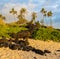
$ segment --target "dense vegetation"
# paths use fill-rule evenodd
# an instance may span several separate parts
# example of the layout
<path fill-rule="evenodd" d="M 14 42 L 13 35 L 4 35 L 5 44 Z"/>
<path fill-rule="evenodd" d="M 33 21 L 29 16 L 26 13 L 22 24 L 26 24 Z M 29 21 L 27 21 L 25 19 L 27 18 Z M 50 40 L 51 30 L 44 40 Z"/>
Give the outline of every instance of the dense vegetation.
<path fill-rule="evenodd" d="M 14 26 L 16 27 L 12 26 L 8 26 L 0 25 L 0 37 L 4 36 L 8 38 L 9 38 L 11 37 L 7 34 L 10 33 L 17 33 L 17 32 L 22 30 L 26 30 L 28 29 L 24 27 Z"/>
<path fill-rule="evenodd" d="M 56 30 L 57 29 L 47 28 L 39 28 L 37 31 L 36 29 L 32 35 L 32 36 L 34 39 L 45 40 L 43 41 L 49 40 L 58 41 L 56 42 L 60 41 L 60 31 Z"/>
<path fill-rule="evenodd" d="M 52 28 L 48 28 L 40 27 L 39 29 L 35 30 L 34 31 L 32 35 L 31 35 L 33 39 L 45 40 L 43 41 L 48 40 L 58 41 L 56 42 L 60 41 L 60 31 Z M 7 34 L 10 33 L 16 33 L 22 30 L 26 30 L 28 29 L 23 26 L 19 27 L 19 26 L 12 27 L 14 26 L 6 26 L 0 25 L 0 37 L 4 36 L 8 38 L 9 38 L 11 37 Z M 23 33 L 23 35 L 24 35 L 24 34 Z"/>
<path fill-rule="evenodd" d="M 20 11 L 20 15 L 18 15 L 18 19 L 20 19 L 16 22 L 15 22 L 8 24 L 3 21 L 4 19 L 5 21 L 5 17 L 1 15 L 0 16 L 0 37 L 5 36 L 6 38 L 10 38 L 11 36 L 7 34 L 10 33 L 16 33 L 22 30 L 27 30 L 29 29 L 25 27 L 29 24 L 27 23 L 31 24 L 37 24 L 37 26 L 35 26 L 40 28 L 34 30 L 34 31 L 31 35 L 32 38 L 34 39 L 45 40 L 43 41 L 47 40 L 51 40 L 55 41 L 60 42 L 60 30 L 54 29 L 52 26 L 52 19 L 51 21 L 52 12 L 50 11 L 47 12 L 43 7 L 41 11 L 40 11 L 43 15 L 43 20 L 42 18 L 41 22 L 37 21 L 35 21 L 36 17 L 37 17 L 35 12 L 32 13 L 32 17 L 31 21 L 27 21 L 24 16 L 24 15 L 26 11 L 25 7 L 24 9 L 23 7 Z M 46 16 L 50 17 L 50 26 L 45 26 L 44 23 L 44 17 L 46 17 Z M 13 15 L 17 14 L 17 10 L 16 12 L 14 9 L 13 7 L 12 10 L 9 12 L 12 13 Z M 32 25 L 32 26 L 33 26 L 34 25 Z M 23 33 L 23 35 L 24 35 L 24 34 Z"/>

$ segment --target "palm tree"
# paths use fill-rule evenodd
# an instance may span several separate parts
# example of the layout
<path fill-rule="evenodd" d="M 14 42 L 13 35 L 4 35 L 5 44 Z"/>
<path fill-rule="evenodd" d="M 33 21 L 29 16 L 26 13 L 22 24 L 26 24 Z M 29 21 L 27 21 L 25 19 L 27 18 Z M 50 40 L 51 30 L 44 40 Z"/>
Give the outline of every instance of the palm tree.
<path fill-rule="evenodd" d="M 31 19 L 30 23 L 33 24 L 37 16 L 35 12 L 33 12 L 31 16 L 32 16 L 32 21 Z"/>
<path fill-rule="evenodd" d="M 12 10 L 9 12 L 12 13 L 13 15 L 18 13 L 16 12 L 18 11 L 15 11 L 13 7 Z"/>
<path fill-rule="evenodd" d="M 19 19 L 17 23 L 19 24 L 23 24 L 27 22 L 26 18 L 25 20 L 26 9 L 25 8 L 21 8 L 20 13 L 17 18 Z"/>
<path fill-rule="evenodd" d="M 20 15 L 18 15 L 18 19 L 21 20 L 19 19 L 24 19 L 25 17 L 26 9 L 24 8 L 23 7 L 20 11 Z"/>
<path fill-rule="evenodd" d="M 44 17 L 45 22 L 46 20 L 47 12 L 48 11 L 44 11 L 44 16 L 43 14 Z M 47 22 L 46 22 L 46 26 L 47 26 Z"/>
<path fill-rule="evenodd" d="M 41 21 L 42 25 L 44 25 L 44 19 L 46 16 L 47 11 L 43 8 L 42 8 L 40 12 L 42 13 L 43 17 L 43 19 Z"/>
<path fill-rule="evenodd" d="M 17 18 L 19 19 L 17 23 L 19 24 L 23 24 L 27 22 L 26 18 L 25 20 L 26 9 L 25 8 L 21 8 L 20 13 Z"/>
<path fill-rule="evenodd" d="M 48 17 L 50 17 L 50 26 L 52 26 L 52 19 L 51 18 L 53 13 L 51 12 L 53 11 L 49 11 L 47 14 Z"/>
<path fill-rule="evenodd" d="M 14 9 L 13 7 L 12 10 L 9 12 L 12 13 L 14 15 L 18 15 L 17 14 L 17 10 L 16 12 Z M 14 20 L 15 20 L 15 16 L 14 16 Z"/>

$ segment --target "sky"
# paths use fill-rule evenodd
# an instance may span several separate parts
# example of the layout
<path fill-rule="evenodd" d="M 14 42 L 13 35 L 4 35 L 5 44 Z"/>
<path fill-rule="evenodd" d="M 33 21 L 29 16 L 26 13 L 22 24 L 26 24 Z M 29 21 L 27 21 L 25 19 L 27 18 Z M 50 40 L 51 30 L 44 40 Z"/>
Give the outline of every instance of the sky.
<path fill-rule="evenodd" d="M 37 20 L 39 20 L 39 22 L 42 18 L 40 12 L 41 8 L 45 8 L 48 12 L 49 11 L 51 10 L 53 13 L 52 19 L 53 25 L 55 28 L 60 28 L 60 0 L 0 0 L 0 14 L 3 14 L 6 18 L 6 22 L 10 22 L 17 21 L 17 17 L 15 20 L 14 17 L 14 16 L 8 12 L 13 8 L 15 8 L 15 10 L 19 11 L 21 8 L 26 8 L 27 10 L 28 15 L 25 17 L 30 20 L 31 18 L 31 14 L 33 11 L 36 12 L 38 17 L 37 16 Z M 48 22 L 49 19 L 50 18 L 46 19 L 46 20 L 48 23 L 49 25 L 49 20 Z M 18 12 L 18 13 L 19 13 L 20 12 Z M 16 16 L 16 15 L 15 14 L 15 16 Z"/>

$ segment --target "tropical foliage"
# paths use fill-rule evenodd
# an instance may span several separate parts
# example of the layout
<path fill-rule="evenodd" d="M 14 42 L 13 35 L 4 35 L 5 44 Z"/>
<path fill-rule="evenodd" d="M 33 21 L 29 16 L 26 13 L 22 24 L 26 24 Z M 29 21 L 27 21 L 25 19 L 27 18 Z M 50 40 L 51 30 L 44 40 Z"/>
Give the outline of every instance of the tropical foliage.
<path fill-rule="evenodd" d="M 0 37 L 5 36 L 5 37 L 10 38 L 10 36 L 8 35 L 8 33 L 16 33 L 23 30 L 28 30 L 28 28 L 25 27 L 29 24 L 30 26 L 31 24 L 38 25 L 36 27 L 38 27 L 39 28 L 34 30 L 34 31 L 31 36 L 32 38 L 34 38 L 34 39 L 44 40 L 45 41 L 46 40 L 60 41 L 60 30 L 55 29 L 52 27 L 52 19 L 51 19 L 53 14 L 52 11 L 48 11 L 43 8 L 42 8 L 40 12 L 42 13 L 43 16 L 43 19 L 41 20 L 41 24 L 40 21 L 38 21 L 36 19 L 37 18 L 37 13 L 36 12 L 32 12 L 32 14 L 31 14 L 31 21 L 29 21 L 25 18 L 25 14 L 27 13 L 27 10 L 25 8 L 23 8 L 20 11 L 19 15 L 17 14 L 17 11 L 14 8 L 12 8 L 9 13 L 12 13 L 12 15 L 14 15 L 14 20 L 15 20 L 15 14 L 17 17 L 18 20 L 17 22 L 12 22 L 12 23 L 10 23 L 9 24 L 4 22 L 6 18 L 2 14 L 0 14 Z M 45 19 L 45 17 L 50 17 L 50 25 L 51 27 L 48 27 L 44 25 L 44 19 Z M 3 24 L 5 24 L 3 25 Z M 34 26 L 32 25 L 32 26 Z M 36 21 L 35 21 L 36 20 Z M 45 20 L 46 21 L 46 20 Z M 43 26 L 42 25 L 43 25 Z M 31 31 L 32 31 L 32 30 Z"/>

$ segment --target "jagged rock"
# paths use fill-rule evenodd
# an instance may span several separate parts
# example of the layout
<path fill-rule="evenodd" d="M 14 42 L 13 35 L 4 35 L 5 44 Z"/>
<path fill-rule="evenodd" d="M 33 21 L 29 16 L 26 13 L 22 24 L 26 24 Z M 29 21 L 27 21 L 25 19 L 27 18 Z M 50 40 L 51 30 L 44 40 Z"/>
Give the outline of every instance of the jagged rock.
<path fill-rule="evenodd" d="M 0 39 L 0 47 L 8 47 L 8 43 L 9 43 L 7 39 L 2 39 L 4 38 Z"/>
<path fill-rule="evenodd" d="M 17 49 L 17 46 L 14 44 L 10 44 L 9 47 L 10 49 L 15 50 Z"/>
<path fill-rule="evenodd" d="M 52 52 L 48 50 L 44 50 L 44 53 L 50 53 Z"/>

